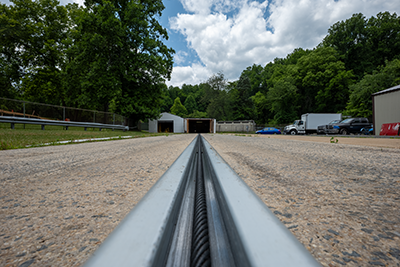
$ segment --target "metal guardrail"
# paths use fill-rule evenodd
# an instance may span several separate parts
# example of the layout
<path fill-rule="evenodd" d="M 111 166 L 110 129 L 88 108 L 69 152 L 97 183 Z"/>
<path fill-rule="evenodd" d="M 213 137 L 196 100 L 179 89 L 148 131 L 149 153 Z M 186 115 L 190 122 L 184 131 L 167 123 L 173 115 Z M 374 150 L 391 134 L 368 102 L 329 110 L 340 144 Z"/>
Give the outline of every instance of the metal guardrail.
<path fill-rule="evenodd" d="M 101 266 L 189 266 L 191 249 L 188 237 L 195 226 L 192 222 L 197 219 L 186 219 L 193 215 L 194 190 L 193 189 L 197 173 L 203 175 L 206 194 L 208 194 L 207 205 L 208 228 L 210 233 L 209 241 L 211 249 L 211 266 L 321 266 L 304 247 L 266 206 L 233 170 L 229 167 L 208 142 L 198 135 L 136 206 L 107 238 L 86 263 L 84 267 Z M 230 251 L 234 262 L 222 264 L 223 255 Z M 204 160 L 202 171 L 198 172 L 199 156 Z M 214 239 L 222 234 L 227 238 L 227 243 Z M 217 222 L 213 221 L 213 214 L 219 210 Z M 203 143 L 201 149 L 197 149 L 201 138 Z"/>
<path fill-rule="evenodd" d="M 125 130 L 123 131 L 129 130 L 129 126 L 118 125 L 106 124 L 96 123 L 78 122 L 66 121 L 48 120 L 29 118 L 20 117 L 0 116 L 0 123 L 11 123 L 11 129 L 15 129 L 15 124 L 30 124 L 41 125 L 41 129 L 44 130 L 46 125 L 57 126 L 65 126 L 67 131 L 69 127 L 80 127 L 89 128 L 99 128 L 99 130 L 104 129 L 113 129 Z"/>

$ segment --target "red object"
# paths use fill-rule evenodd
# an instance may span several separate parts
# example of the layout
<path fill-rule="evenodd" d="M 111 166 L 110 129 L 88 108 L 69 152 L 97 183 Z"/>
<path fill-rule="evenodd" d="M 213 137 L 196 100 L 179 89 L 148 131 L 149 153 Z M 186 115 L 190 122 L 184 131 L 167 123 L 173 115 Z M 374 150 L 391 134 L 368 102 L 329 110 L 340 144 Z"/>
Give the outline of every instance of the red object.
<path fill-rule="evenodd" d="M 400 134 L 400 122 L 396 123 L 390 123 L 382 124 L 380 132 L 380 135 L 389 136 L 399 136 Z"/>
<path fill-rule="evenodd" d="M 70 119 L 68 118 L 66 118 L 65 121 L 70 121 Z"/>

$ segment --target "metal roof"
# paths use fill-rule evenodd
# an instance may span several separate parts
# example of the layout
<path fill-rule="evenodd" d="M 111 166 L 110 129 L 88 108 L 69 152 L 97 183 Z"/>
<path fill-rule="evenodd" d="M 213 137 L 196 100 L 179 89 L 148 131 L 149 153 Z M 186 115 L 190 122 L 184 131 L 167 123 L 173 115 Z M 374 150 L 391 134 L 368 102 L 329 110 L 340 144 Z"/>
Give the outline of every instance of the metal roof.
<path fill-rule="evenodd" d="M 393 87 L 377 92 L 371 95 L 374 96 L 387 93 L 395 91 L 400 90 L 400 85 L 398 85 Z"/>

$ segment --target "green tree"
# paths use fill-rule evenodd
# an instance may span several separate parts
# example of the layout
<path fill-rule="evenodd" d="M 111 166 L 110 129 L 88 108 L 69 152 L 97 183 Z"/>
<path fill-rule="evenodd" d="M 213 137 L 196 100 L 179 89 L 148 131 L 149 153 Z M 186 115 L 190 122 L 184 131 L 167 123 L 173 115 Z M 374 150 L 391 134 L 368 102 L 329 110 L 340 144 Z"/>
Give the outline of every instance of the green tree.
<path fill-rule="evenodd" d="M 321 45 L 335 48 L 343 58 L 347 70 L 352 70 L 359 81 L 364 75 L 364 73 L 371 73 L 379 66 L 384 64 L 385 60 L 391 60 L 400 54 L 400 18 L 394 13 L 385 12 L 378 14 L 376 18 L 372 17 L 368 19 L 361 13 L 355 14 L 349 19 L 335 23 L 328 31 L 328 35 L 324 39 Z"/>
<path fill-rule="evenodd" d="M 168 87 L 165 85 L 164 87 L 163 85 L 162 92 L 163 93 L 162 96 L 163 102 L 162 106 L 160 110 L 160 112 L 169 112 L 171 107 L 172 107 L 173 103 L 173 101 L 170 95 Z"/>
<path fill-rule="evenodd" d="M 255 95 L 258 91 L 266 89 L 262 87 L 266 86 L 263 83 L 263 72 L 264 68 L 260 65 L 253 64 L 251 67 L 247 67 L 246 69 L 242 71 L 241 75 L 248 77 L 250 85 L 250 90 L 249 94 L 251 95 Z"/>
<path fill-rule="evenodd" d="M 194 112 L 196 109 L 197 111 L 197 104 L 195 99 L 192 93 L 190 93 L 188 97 L 186 99 L 184 103 L 185 108 L 186 108 L 188 113 L 190 114 Z"/>
<path fill-rule="evenodd" d="M 253 102 L 251 98 L 251 85 L 249 77 L 242 73 L 239 80 L 234 88 L 230 92 L 233 107 L 234 117 L 235 120 L 248 120 L 253 118 L 254 109 Z"/>
<path fill-rule="evenodd" d="M 225 90 L 227 85 L 227 82 L 222 72 L 220 72 L 220 73 L 212 75 L 202 87 L 204 93 L 200 101 L 204 106 L 208 107 L 212 100 L 216 99 L 219 95 L 219 92 Z"/>
<path fill-rule="evenodd" d="M 64 92 L 60 74 L 64 64 L 64 53 L 66 46 L 66 41 L 69 31 L 69 24 L 68 9 L 75 5 L 61 6 L 57 0 L 13 0 L 13 5 L 6 6 L 2 4 L 0 7 L 0 57 L 2 63 L 0 69 L 1 76 L 0 81 L 5 87 L 8 92 L 12 91 L 16 91 L 26 99 L 39 102 L 43 102 L 53 104 L 64 104 Z M 10 89 L 14 86 L 14 90 Z"/>
<path fill-rule="evenodd" d="M 283 123 L 290 122 L 294 120 L 298 117 L 297 112 L 298 108 L 297 104 L 297 100 L 299 97 L 298 90 L 294 84 L 294 80 L 289 77 L 288 78 L 277 80 L 273 88 L 270 89 L 267 96 L 267 100 L 271 103 L 271 110 L 274 114 L 274 121 L 277 123 Z"/>
<path fill-rule="evenodd" d="M 179 97 L 177 97 L 174 101 L 174 103 L 172 107 L 171 108 L 170 112 L 175 115 L 182 117 L 186 117 L 187 113 L 187 110 L 183 104 L 182 106 L 182 104 Z"/>
<path fill-rule="evenodd" d="M 134 121 L 141 119 L 157 117 L 163 104 L 163 90 L 165 80 L 170 78 L 173 60 L 172 55 L 174 51 L 163 44 L 163 40 L 168 39 L 167 31 L 159 24 L 158 19 L 164 6 L 161 0 L 150 1 L 146 0 L 131 1 L 127 0 L 116 0 L 112 1 L 104 0 L 87 0 L 85 9 L 77 18 L 74 34 L 75 41 L 68 51 L 68 57 L 69 61 L 66 70 L 66 81 L 68 94 L 76 96 L 69 100 L 79 106 L 93 106 L 106 111 L 113 100 L 116 104 L 116 110 Z"/>
<path fill-rule="evenodd" d="M 344 109 L 349 96 L 348 87 L 353 81 L 353 76 L 351 71 L 346 71 L 344 63 L 339 60 L 337 52 L 332 47 L 320 47 L 315 49 L 307 55 L 300 58 L 296 64 L 297 72 L 295 76 L 297 80 L 297 86 L 301 96 L 302 106 L 301 113 L 314 112 L 336 112 L 339 110 Z"/>
<path fill-rule="evenodd" d="M 262 124 L 267 123 L 270 118 L 270 108 L 271 110 L 270 104 L 266 97 L 263 93 L 259 91 L 255 95 L 251 97 L 254 104 L 255 110 L 254 109 L 255 120 L 257 124 Z"/>
<path fill-rule="evenodd" d="M 400 59 L 396 59 L 390 62 L 386 62 L 386 66 L 378 68 L 378 70 L 374 71 L 373 74 L 369 74 L 365 75 L 363 79 L 357 83 L 350 86 L 350 97 L 344 114 L 356 117 L 366 117 L 372 120 L 372 99 L 371 95 L 377 92 L 400 84 Z"/>
<path fill-rule="evenodd" d="M 207 118 L 208 116 L 206 112 L 202 112 L 195 110 L 194 111 L 194 112 L 188 115 L 187 114 L 187 118 Z"/>
<path fill-rule="evenodd" d="M 218 94 L 215 98 L 211 99 L 210 103 L 207 108 L 207 113 L 210 118 L 214 118 L 218 121 L 223 120 L 232 120 L 233 118 L 232 102 L 230 97 L 227 91 L 223 90 L 218 92 Z"/>

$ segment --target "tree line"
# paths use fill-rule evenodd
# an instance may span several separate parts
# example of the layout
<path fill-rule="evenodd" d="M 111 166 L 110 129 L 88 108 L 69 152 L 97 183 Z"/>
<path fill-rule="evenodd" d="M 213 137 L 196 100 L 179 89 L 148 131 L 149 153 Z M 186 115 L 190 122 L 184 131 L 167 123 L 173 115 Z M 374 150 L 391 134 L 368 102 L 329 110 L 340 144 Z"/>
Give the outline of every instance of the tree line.
<path fill-rule="evenodd" d="M 340 112 L 346 115 L 367 117 L 372 119 L 372 93 L 400 84 L 400 18 L 394 13 L 384 12 L 367 19 L 363 14 L 359 13 L 344 21 L 337 22 L 329 28 L 327 35 L 315 49 L 306 49 L 298 48 L 284 58 L 278 58 L 264 66 L 254 65 L 243 70 L 238 81 L 227 82 L 222 72 L 215 74 L 206 81 L 196 85 L 182 85 L 181 88 L 172 86 L 163 89 L 164 99 L 162 111 L 171 113 L 185 117 L 211 117 L 220 120 L 247 120 L 252 119 L 261 124 L 287 123 L 299 118 L 302 113 L 336 113 Z"/>
<path fill-rule="evenodd" d="M 50 104 L 114 112 L 129 117 L 134 121 L 158 116 L 163 102 L 163 88 L 172 71 L 174 50 L 166 46 L 163 41 L 168 39 L 167 31 L 160 24 L 158 20 L 164 7 L 162 0 L 86 0 L 84 8 L 74 4 L 62 5 L 56 0 L 13 0 L 11 5 L 0 4 L 0 96 Z"/>
<path fill-rule="evenodd" d="M 329 28 L 327 35 L 315 49 L 298 48 L 284 58 L 277 58 L 265 66 L 257 65 L 250 66 L 243 70 L 238 80 L 228 82 L 222 72 L 215 74 L 205 81 L 196 85 L 166 86 L 165 81 L 169 79 L 172 71 L 174 50 L 162 42 L 168 39 L 168 32 L 157 22 L 164 8 L 162 0 L 86 0 L 84 8 L 74 4 L 62 5 L 56 0 L 14 0 L 12 5 L 0 4 L 0 96 L 50 104 L 115 112 L 130 118 L 134 121 L 155 118 L 162 112 L 169 112 L 185 117 L 211 117 L 220 120 L 254 120 L 258 123 L 287 123 L 304 113 L 315 112 L 341 112 L 347 115 L 372 117 L 371 93 L 400 84 L 400 18 L 394 13 L 384 12 L 367 19 L 363 14 L 354 14 L 351 18 L 336 23 Z"/>

